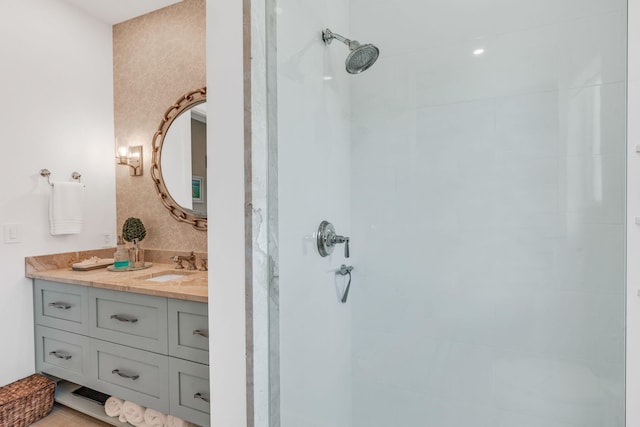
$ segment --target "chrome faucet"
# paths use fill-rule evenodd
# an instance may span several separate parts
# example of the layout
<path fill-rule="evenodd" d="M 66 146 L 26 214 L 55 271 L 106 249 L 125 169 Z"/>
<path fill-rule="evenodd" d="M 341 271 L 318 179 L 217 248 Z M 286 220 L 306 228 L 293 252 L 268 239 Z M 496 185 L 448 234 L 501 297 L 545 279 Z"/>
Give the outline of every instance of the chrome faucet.
<path fill-rule="evenodd" d="M 187 269 L 190 270 L 195 270 L 196 268 L 196 258 L 194 252 L 192 251 L 189 256 L 184 256 L 178 255 L 170 257 L 171 261 L 175 262 L 177 264 L 175 268 L 176 269 L 184 269 L 182 262 L 185 261 L 188 263 Z"/>

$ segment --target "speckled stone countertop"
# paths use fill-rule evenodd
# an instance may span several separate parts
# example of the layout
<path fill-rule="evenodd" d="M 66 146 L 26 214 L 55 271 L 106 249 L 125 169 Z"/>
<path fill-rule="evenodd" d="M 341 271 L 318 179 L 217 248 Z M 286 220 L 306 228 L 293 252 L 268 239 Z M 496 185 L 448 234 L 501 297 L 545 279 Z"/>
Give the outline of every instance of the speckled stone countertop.
<path fill-rule="evenodd" d="M 208 277 L 206 271 L 190 270 L 176 270 L 174 264 L 168 262 L 169 252 L 146 250 L 146 259 L 154 263 L 151 267 L 141 270 L 121 272 L 110 271 L 104 268 L 87 271 L 76 271 L 71 269 L 71 264 L 96 256 L 103 258 L 112 258 L 114 249 L 100 249 L 102 250 L 75 252 L 31 257 L 25 258 L 25 273 L 26 277 L 100 288 L 201 302 L 208 302 Z M 184 278 L 159 282 L 144 280 L 168 273 L 184 274 Z M 185 255 L 188 253 L 175 251 L 170 254 Z"/>

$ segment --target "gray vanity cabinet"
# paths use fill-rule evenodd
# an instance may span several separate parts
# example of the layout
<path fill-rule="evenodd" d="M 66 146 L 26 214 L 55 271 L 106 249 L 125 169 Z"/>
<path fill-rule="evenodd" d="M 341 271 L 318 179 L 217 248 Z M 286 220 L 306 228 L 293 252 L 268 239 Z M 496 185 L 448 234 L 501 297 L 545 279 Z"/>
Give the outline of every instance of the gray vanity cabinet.
<path fill-rule="evenodd" d="M 89 379 L 95 377 L 95 364 L 91 364 L 90 345 L 90 339 L 85 336 L 39 325 L 35 325 L 36 347 L 36 364 L 37 370 L 74 382 L 83 384 Z"/>
<path fill-rule="evenodd" d="M 169 354 L 172 356 L 205 364 L 209 364 L 208 335 L 208 309 L 206 304 L 182 300 L 168 299 L 169 326 Z"/>
<path fill-rule="evenodd" d="M 108 290 L 91 288 L 90 319 L 90 336 L 108 341 L 167 355 L 167 298 Z"/>
<path fill-rule="evenodd" d="M 164 412 L 203 426 L 209 426 L 208 325 L 207 304 L 174 299 L 39 280 L 34 282 L 36 370 L 76 383 Z"/>
<path fill-rule="evenodd" d="M 97 376 L 93 378 L 93 388 L 146 407 L 150 407 L 164 413 L 169 413 L 169 384 L 168 379 L 169 369 L 168 364 L 169 358 L 163 355 L 116 344 L 100 340 L 92 340 L 91 351 L 91 360 L 97 364 Z"/>
<path fill-rule="evenodd" d="M 170 396 L 170 412 L 180 418 L 187 419 L 199 425 L 209 425 L 209 377 L 208 366 L 177 358 L 170 357 L 170 389 L 173 391 Z"/>
<path fill-rule="evenodd" d="M 82 286 L 69 285 L 60 283 L 41 280 L 36 280 L 34 286 L 34 311 L 36 324 L 44 325 L 59 329 L 77 333 L 87 335 L 89 331 L 89 292 L 89 288 Z"/>

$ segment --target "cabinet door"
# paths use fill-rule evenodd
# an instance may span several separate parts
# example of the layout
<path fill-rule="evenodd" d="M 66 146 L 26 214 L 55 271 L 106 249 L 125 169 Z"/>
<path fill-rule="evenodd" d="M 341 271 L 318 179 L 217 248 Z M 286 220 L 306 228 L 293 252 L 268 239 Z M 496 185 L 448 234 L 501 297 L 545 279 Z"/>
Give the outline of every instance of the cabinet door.
<path fill-rule="evenodd" d="M 210 419 L 209 368 L 207 365 L 191 362 L 176 358 L 170 357 L 169 363 L 170 381 L 170 414 L 199 425 L 208 427 L 210 424 Z"/>
<path fill-rule="evenodd" d="M 95 373 L 95 369 L 91 364 L 89 354 L 89 339 L 84 336 L 38 325 L 37 324 L 35 330 L 36 344 L 36 370 L 74 382 L 81 384 L 86 384 L 88 379 Z"/>
<path fill-rule="evenodd" d="M 208 309 L 207 304 L 203 303 L 172 299 L 168 299 L 168 304 L 169 322 L 168 320 L 169 332 L 169 355 L 205 364 L 209 364 L 209 350 Z"/>
<path fill-rule="evenodd" d="M 91 288 L 90 293 L 90 332 L 92 337 L 116 343 L 163 354 L 167 354 L 167 298 L 123 292 Z"/>
<path fill-rule="evenodd" d="M 95 339 L 91 339 L 91 344 L 90 348 L 92 361 L 97 367 L 97 374 L 92 385 L 96 389 L 104 393 L 114 395 L 120 398 L 134 402 L 143 406 L 152 408 L 165 413 L 169 410 L 168 372 L 168 356 L 161 355 L 147 351 L 140 350 Z"/>
<path fill-rule="evenodd" d="M 88 319 L 88 288 L 84 286 L 75 285 L 39 280 L 35 280 L 34 287 L 34 300 L 35 320 L 36 324 L 52 327 L 72 332 L 80 333 L 85 335 L 89 332 Z"/>

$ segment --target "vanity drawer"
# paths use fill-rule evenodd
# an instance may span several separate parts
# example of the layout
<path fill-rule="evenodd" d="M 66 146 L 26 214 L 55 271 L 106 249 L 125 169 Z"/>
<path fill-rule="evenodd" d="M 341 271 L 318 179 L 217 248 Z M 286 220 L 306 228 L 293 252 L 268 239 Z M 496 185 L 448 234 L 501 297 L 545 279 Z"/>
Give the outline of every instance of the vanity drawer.
<path fill-rule="evenodd" d="M 166 356 L 98 340 L 91 339 L 91 356 L 97 365 L 97 374 L 94 387 L 102 392 L 117 396 L 122 399 L 133 401 L 143 406 L 149 407 L 167 413 L 169 409 L 168 374 L 168 356 Z"/>
<path fill-rule="evenodd" d="M 209 342 L 208 309 L 207 304 L 182 300 L 168 299 L 169 327 L 169 355 L 205 364 L 209 364 Z"/>
<path fill-rule="evenodd" d="M 34 288 L 35 316 L 35 322 L 39 324 L 78 333 L 87 334 L 89 329 L 88 324 L 88 288 L 83 286 L 73 285 L 40 280 L 36 280 Z"/>
<path fill-rule="evenodd" d="M 169 363 L 170 383 L 170 410 L 171 414 L 202 426 L 210 426 L 209 381 L 209 366 L 176 358 L 170 357 Z"/>
<path fill-rule="evenodd" d="M 35 329 L 36 341 L 36 368 L 38 371 L 65 378 L 77 382 L 84 382 L 87 376 L 90 376 L 92 371 L 88 355 L 89 339 L 83 336 L 38 325 L 37 324 Z"/>
<path fill-rule="evenodd" d="M 90 315 L 91 321 L 90 328 L 91 336 L 112 342 L 159 353 L 167 354 L 167 298 L 99 289 L 91 289 L 90 296 Z"/>

